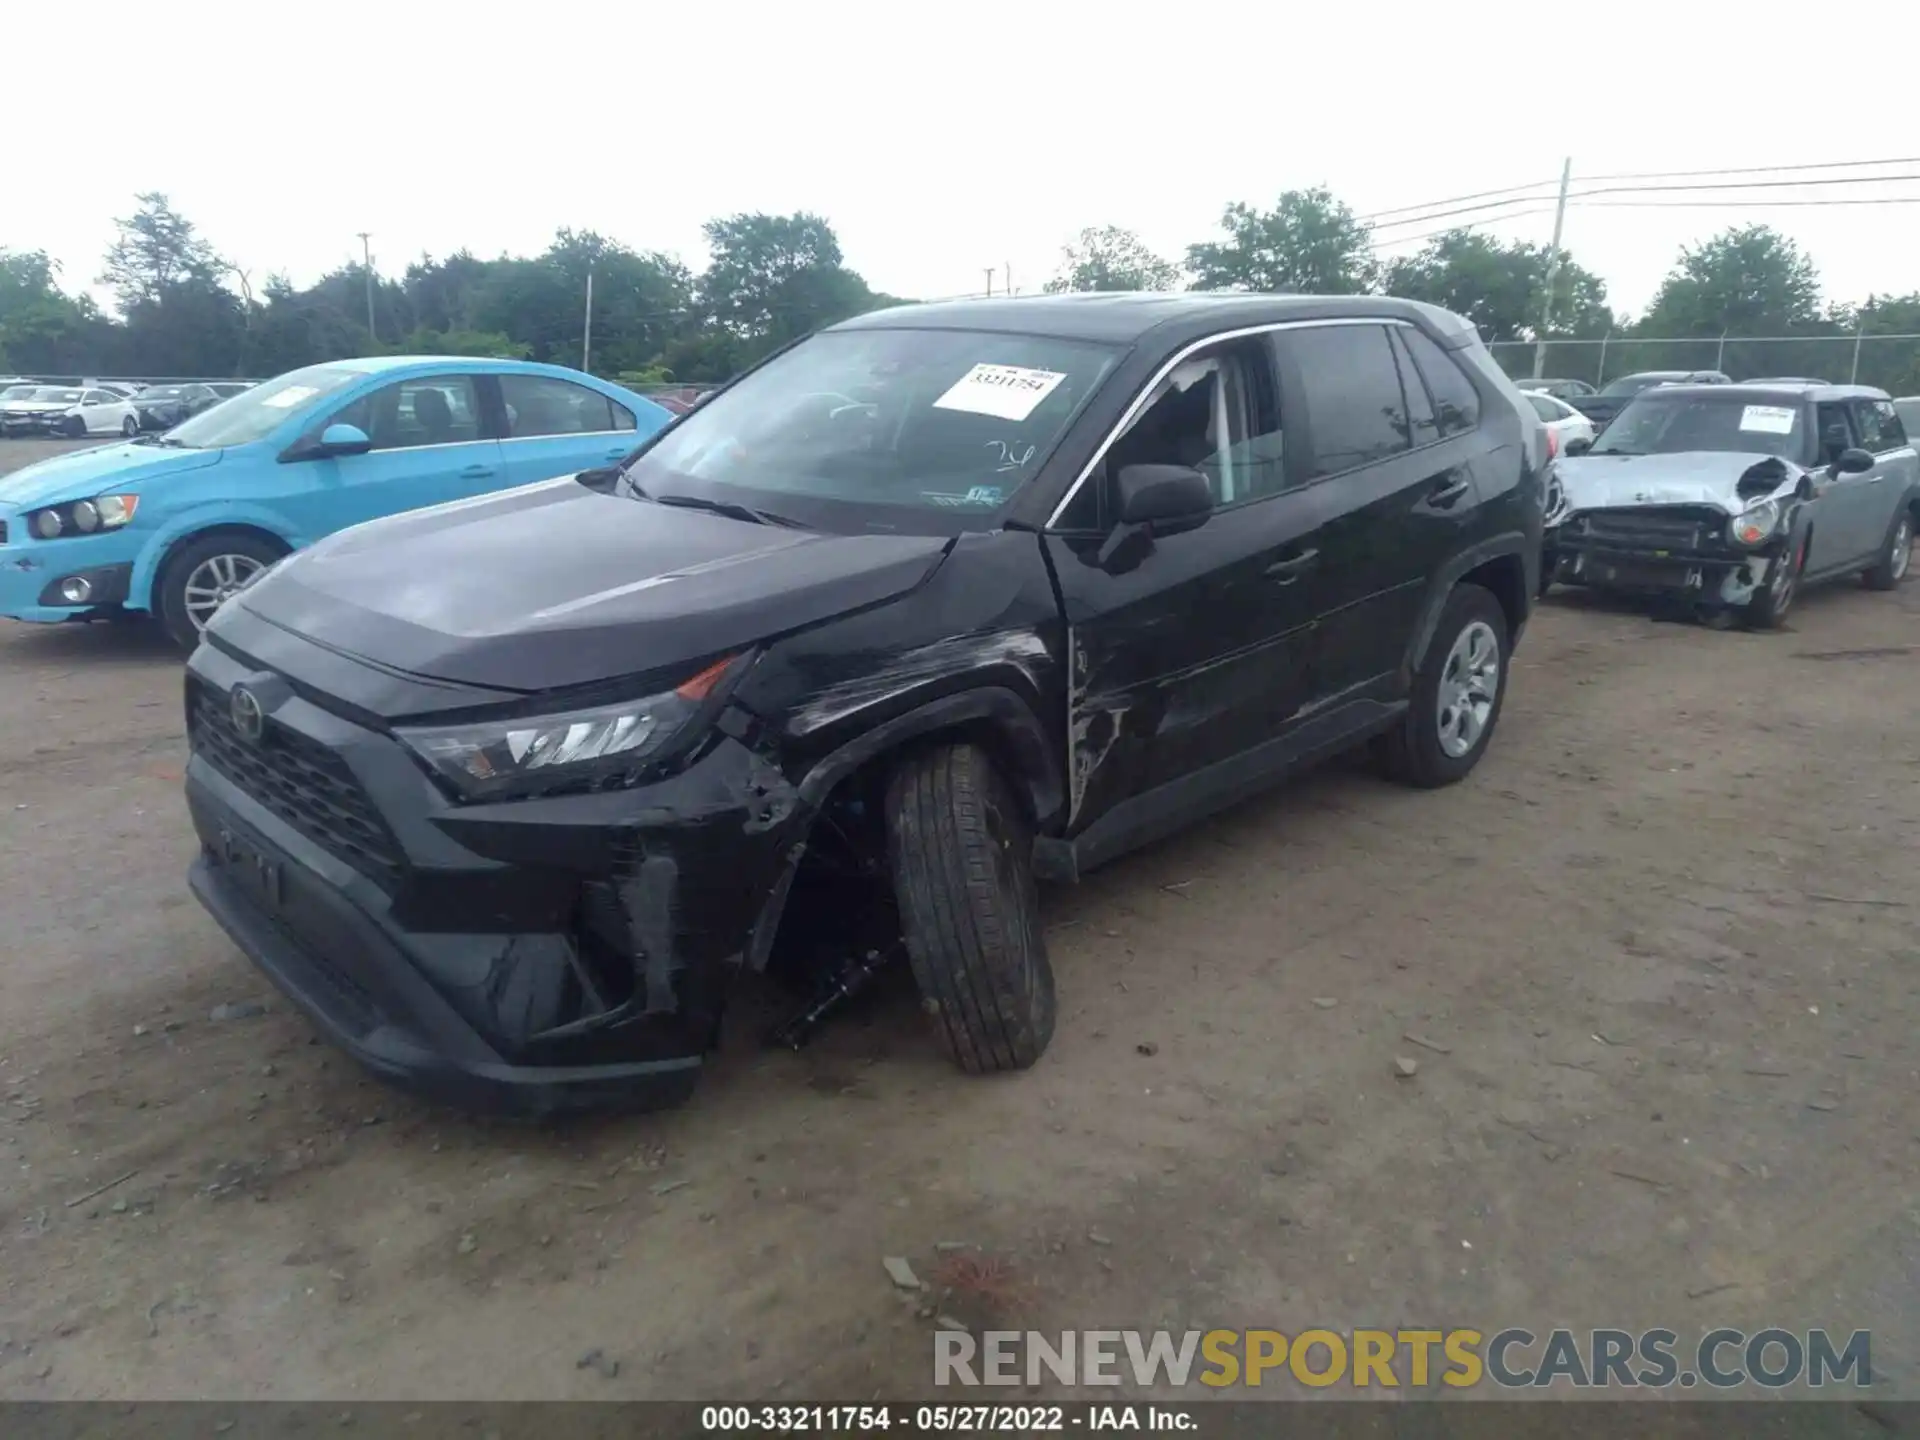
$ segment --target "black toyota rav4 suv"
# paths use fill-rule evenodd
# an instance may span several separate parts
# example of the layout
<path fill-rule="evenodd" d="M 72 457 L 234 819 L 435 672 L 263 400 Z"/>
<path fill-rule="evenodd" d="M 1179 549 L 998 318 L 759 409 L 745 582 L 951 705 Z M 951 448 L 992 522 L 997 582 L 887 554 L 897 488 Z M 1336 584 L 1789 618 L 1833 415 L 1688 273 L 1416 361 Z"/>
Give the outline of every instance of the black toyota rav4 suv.
<path fill-rule="evenodd" d="M 780 351 L 611 468 L 365 524 L 284 560 L 218 611 L 188 667 L 188 794 L 201 845 L 192 888 L 233 938 L 320 1027 L 379 1074 L 446 1099 L 537 1114 L 592 1104 L 656 1105 L 684 1098 L 713 1045 L 734 978 L 777 957 L 797 915 L 882 914 L 908 960 L 939 1044 L 967 1072 L 1024 1068 L 1044 1052 L 1055 1024 L 1054 983 L 1036 914 L 1035 877 L 1066 879 L 1223 807 L 1304 764 L 1369 741 L 1388 771 L 1420 787 L 1461 779 L 1489 744 L 1538 577 L 1547 446 L 1539 423 L 1459 316 L 1395 299 L 1181 295 L 1083 295 L 900 307 L 849 320 Z"/>

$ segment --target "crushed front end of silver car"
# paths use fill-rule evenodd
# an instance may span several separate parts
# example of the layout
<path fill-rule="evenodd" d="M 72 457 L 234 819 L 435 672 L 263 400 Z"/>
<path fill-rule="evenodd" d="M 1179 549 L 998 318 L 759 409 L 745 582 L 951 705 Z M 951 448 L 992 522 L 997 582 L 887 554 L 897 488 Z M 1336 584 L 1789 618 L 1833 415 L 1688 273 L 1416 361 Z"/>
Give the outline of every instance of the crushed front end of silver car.
<path fill-rule="evenodd" d="M 1764 603 L 1777 586 L 1791 584 L 1816 498 L 1815 474 L 1790 460 L 1749 453 L 1696 452 L 1575 456 L 1562 459 L 1549 500 L 1546 571 L 1553 583 L 1678 599 L 1706 612 L 1736 612 Z"/>

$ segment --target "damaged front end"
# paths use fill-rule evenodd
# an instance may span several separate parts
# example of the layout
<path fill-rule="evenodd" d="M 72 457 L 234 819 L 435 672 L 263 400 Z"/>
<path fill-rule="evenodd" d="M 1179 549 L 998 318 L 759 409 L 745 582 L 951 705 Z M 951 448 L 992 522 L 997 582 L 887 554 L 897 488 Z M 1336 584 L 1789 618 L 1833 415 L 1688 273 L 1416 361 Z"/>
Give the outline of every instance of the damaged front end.
<path fill-rule="evenodd" d="M 1549 499 L 1544 549 L 1547 578 L 1553 583 L 1652 597 L 1683 603 L 1709 615 L 1743 609 L 1766 590 L 1796 554 L 1814 494 L 1808 472 L 1779 457 L 1715 456 L 1718 466 L 1689 466 L 1686 483 L 1675 483 L 1670 462 L 1684 457 L 1575 459 L 1564 464 Z M 1702 470 L 1718 469 L 1719 477 L 1702 478 Z"/>

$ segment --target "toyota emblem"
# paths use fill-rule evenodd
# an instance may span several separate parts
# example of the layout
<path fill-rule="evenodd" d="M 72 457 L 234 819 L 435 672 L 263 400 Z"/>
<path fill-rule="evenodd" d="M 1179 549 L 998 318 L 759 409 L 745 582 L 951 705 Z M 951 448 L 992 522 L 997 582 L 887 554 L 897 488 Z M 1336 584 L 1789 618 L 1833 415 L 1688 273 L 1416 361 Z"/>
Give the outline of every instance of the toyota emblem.
<path fill-rule="evenodd" d="M 240 686 L 232 691 L 230 699 L 230 716 L 235 729 L 242 738 L 252 743 L 260 743 L 264 733 L 264 711 L 258 698 L 247 688 Z"/>

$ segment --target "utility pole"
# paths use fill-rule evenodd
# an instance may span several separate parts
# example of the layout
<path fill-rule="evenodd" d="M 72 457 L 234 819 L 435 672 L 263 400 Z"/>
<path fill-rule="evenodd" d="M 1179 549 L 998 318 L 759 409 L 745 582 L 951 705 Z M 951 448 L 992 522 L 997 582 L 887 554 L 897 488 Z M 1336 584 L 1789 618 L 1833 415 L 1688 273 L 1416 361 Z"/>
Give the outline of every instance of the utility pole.
<path fill-rule="evenodd" d="M 989 299 L 993 294 L 992 286 L 996 267 L 988 266 L 982 268 L 985 279 L 985 294 Z"/>
<path fill-rule="evenodd" d="M 1005 276 L 1005 293 L 1009 296 L 1014 295 L 1014 289 L 1012 281 L 1011 263 L 1010 261 L 1005 264 L 1004 270 Z"/>
<path fill-rule="evenodd" d="M 363 266 L 365 271 L 366 285 L 367 321 L 370 337 L 377 338 L 375 328 L 375 285 L 370 253 L 370 232 L 356 232 L 363 243 Z"/>
<path fill-rule="evenodd" d="M 1555 213 L 1550 255 L 1546 272 L 1545 291 L 1541 309 L 1541 329 L 1536 338 L 1532 375 L 1536 379 L 1541 378 L 1544 370 L 1546 335 L 1551 326 L 1555 285 L 1561 262 L 1561 244 L 1571 176 L 1571 157 L 1564 160 Z"/>
<path fill-rule="evenodd" d="M 593 285 L 593 273 L 589 267 L 586 276 L 585 315 L 583 330 L 582 372 L 591 373 L 589 364 L 591 332 Z"/>

